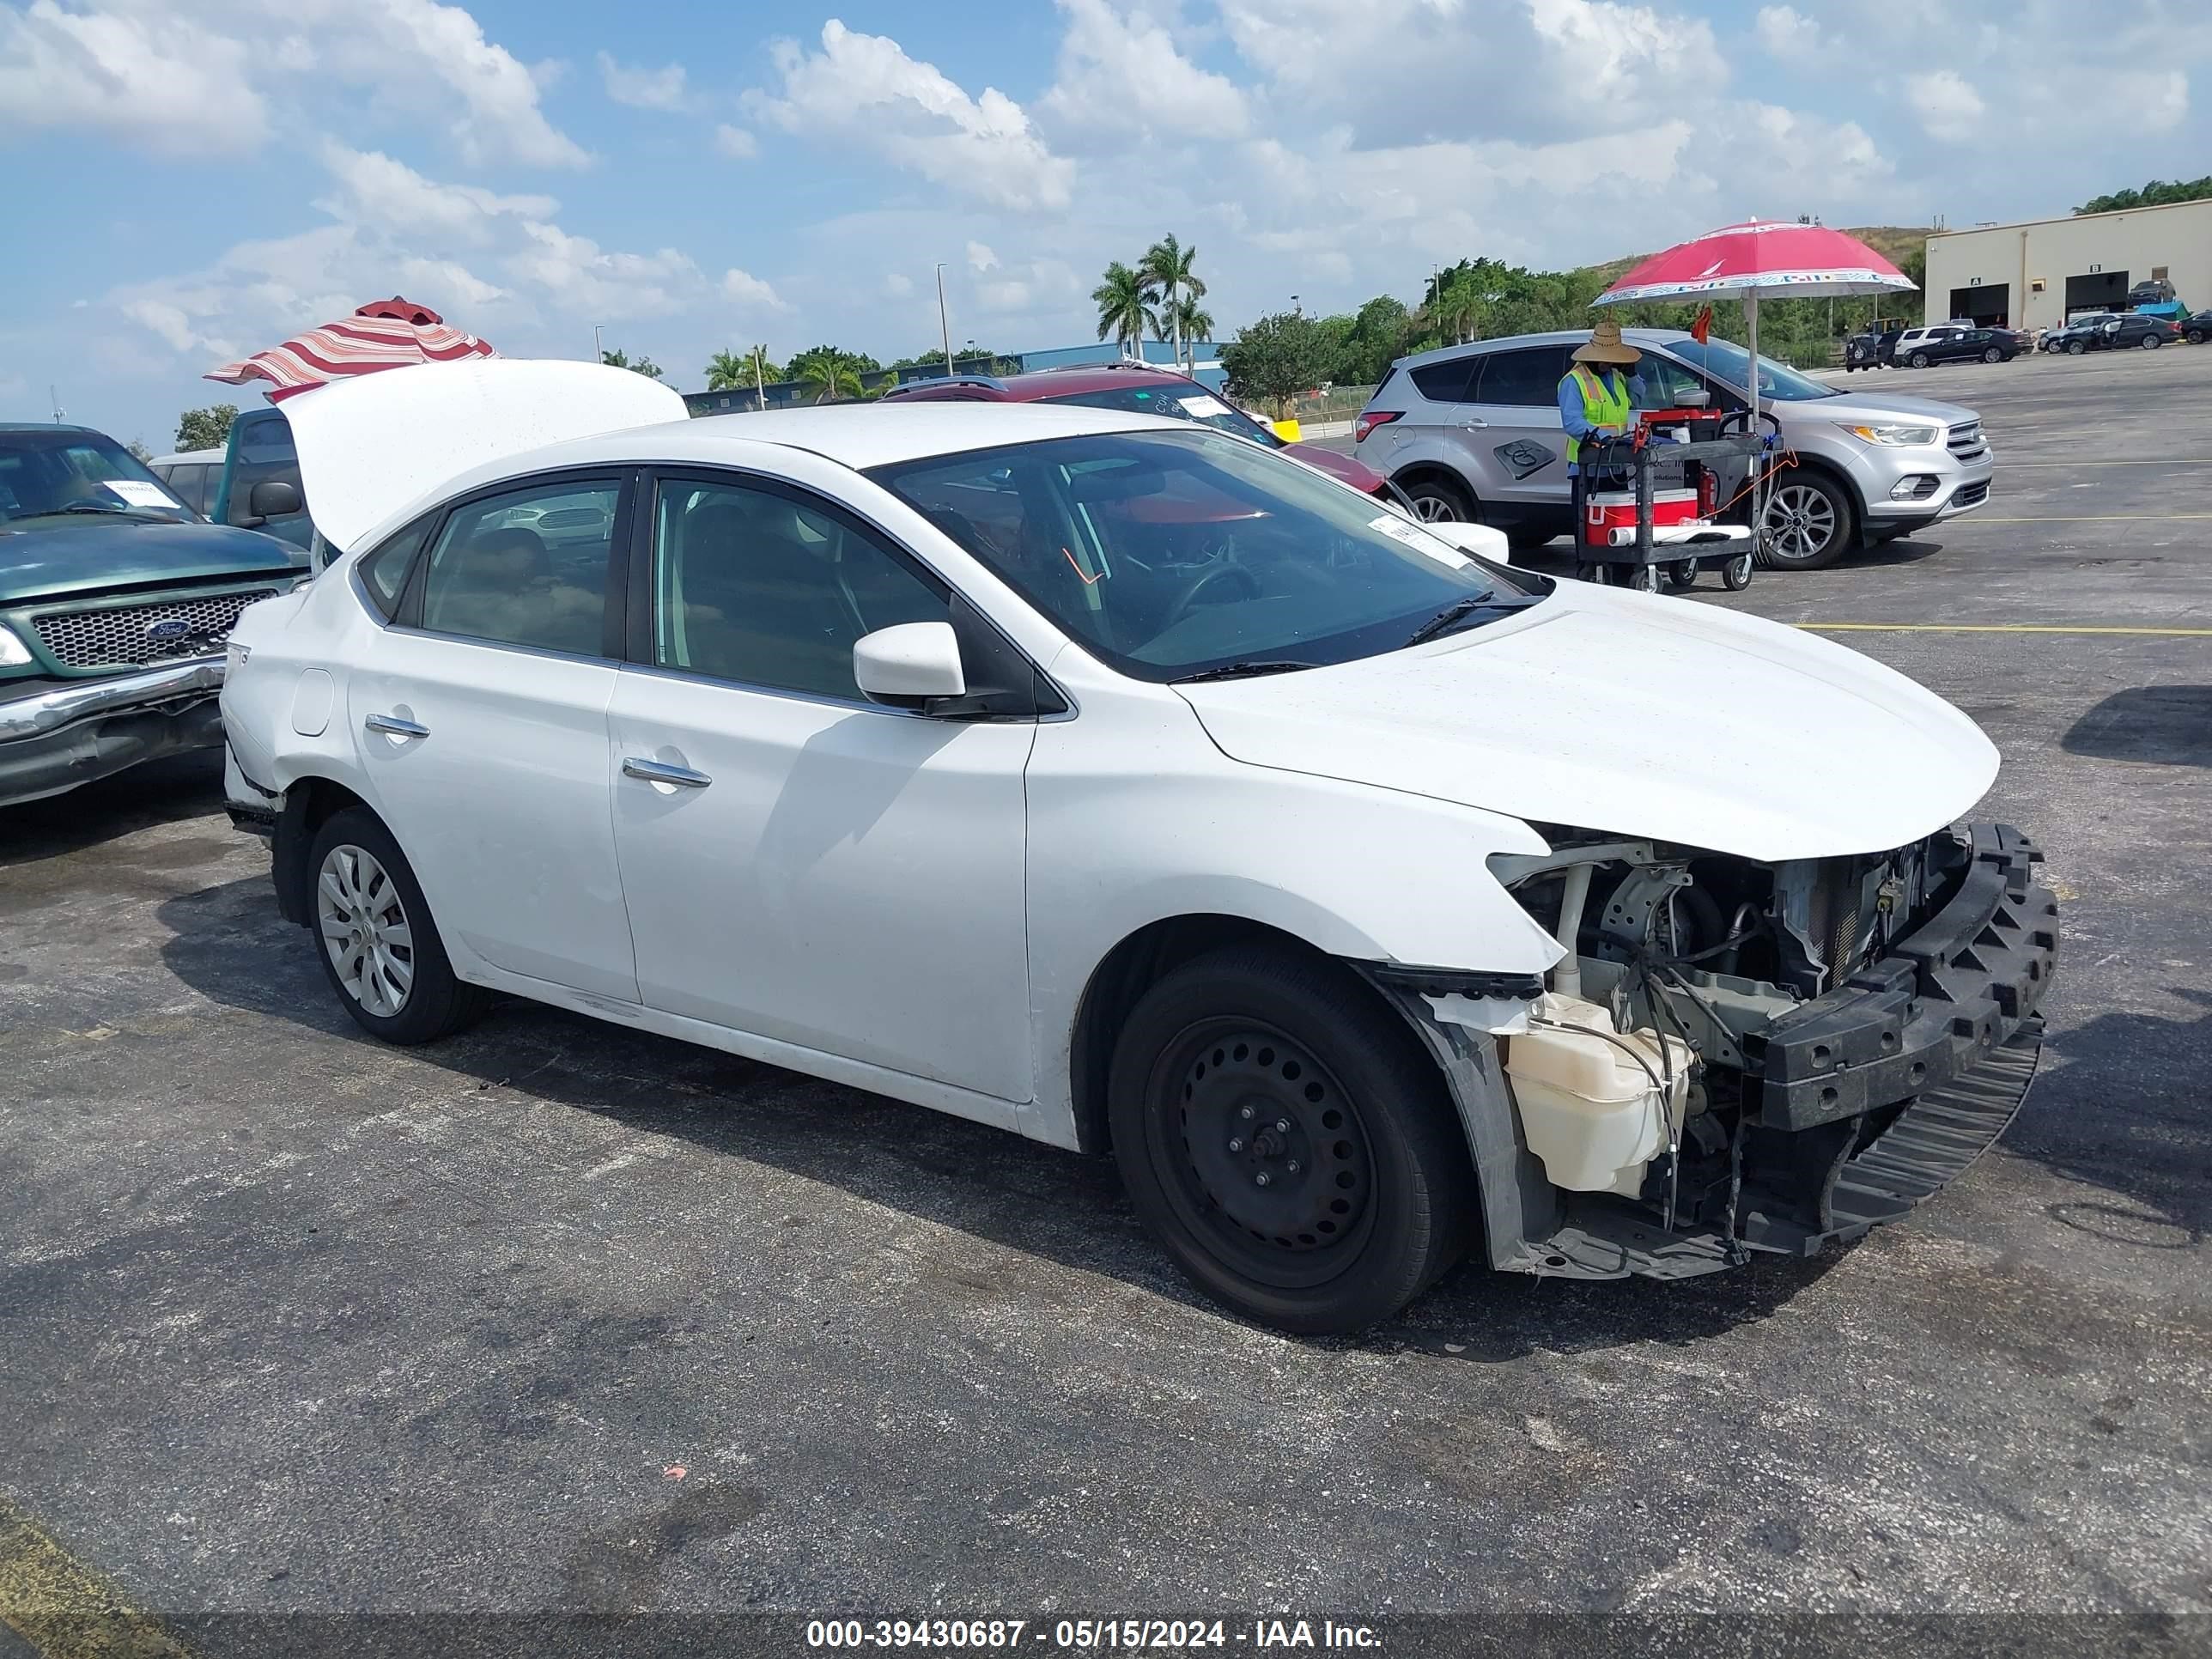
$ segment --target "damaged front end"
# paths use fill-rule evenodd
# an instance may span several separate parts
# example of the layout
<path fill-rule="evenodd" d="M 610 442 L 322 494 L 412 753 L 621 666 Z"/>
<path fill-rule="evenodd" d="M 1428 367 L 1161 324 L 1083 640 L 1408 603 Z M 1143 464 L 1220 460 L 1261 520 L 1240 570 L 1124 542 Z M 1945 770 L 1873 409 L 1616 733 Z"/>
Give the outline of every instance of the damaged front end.
<path fill-rule="evenodd" d="M 1540 824 L 1550 854 L 1493 858 L 1491 867 L 1532 916 L 1568 949 L 1545 986 L 1384 966 L 1370 974 L 1410 1017 L 1449 1076 L 1480 1175 L 1490 1259 L 1498 1267 L 1570 1277 L 1686 1276 L 1736 1263 L 1752 1250 L 1803 1255 L 1899 1216 L 1947 1183 L 1995 1140 L 2023 1101 L 2040 1048 L 2039 1001 L 2051 980 L 2057 945 L 2057 902 L 2035 876 L 2041 853 L 2008 825 L 1958 826 L 1889 853 L 1773 864 Z"/>

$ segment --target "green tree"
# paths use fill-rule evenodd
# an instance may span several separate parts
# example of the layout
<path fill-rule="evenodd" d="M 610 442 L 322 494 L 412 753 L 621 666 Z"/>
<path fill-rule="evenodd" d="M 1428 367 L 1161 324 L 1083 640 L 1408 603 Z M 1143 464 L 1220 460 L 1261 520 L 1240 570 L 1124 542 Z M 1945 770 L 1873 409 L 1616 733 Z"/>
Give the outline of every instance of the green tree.
<path fill-rule="evenodd" d="M 706 391 L 725 392 L 748 388 L 754 383 L 754 361 L 750 354 L 740 355 L 725 349 L 714 354 L 705 367 Z"/>
<path fill-rule="evenodd" d="M 142 439 L 134 437 L 126 447 L 130 453 L 143 464 L 149 462 L 153 459 L 154 453 Z"/>
<path fill-rule="evenodd" d="M 1103 341 L 1110 336 L 1126 350 L 1142 341 L 1151 318 L 1150 306 L 1158 294 L 1148 276 L 1117 260 L 1107 267 L 1102 283 L 1091 296 L 1098 309 L 1097 337 Z"/>
<path fill-rule="evenodd" d="M 2136 208 L 2172 204 L 2212 198 L 2212 173 L 2193 180 L 2150 180 L 2139 189 L 2127 189 L 2093 198 L 2073 210 L 2077 216 Z"/>
<path fill-rule="evenodd" d="M 641 356 L 633 362 L 623 349 L 602 350 L 601 360 L 605 365 L 628 369 L 654 380 L 661 379 L 665 371 L 647 356 Z"/>
<path fill-rule="evenodd" d="M 1185 363 L 1184 343 L 1188 336 L 1182 323 L 1186 299 L 1194 301 L 1206 294 L 1206 283 L 1194 274 L 1195 248 L 1182 246 L 1174 234 L 1168 234 L 1154 244 L 1146 253 L 1139 266 L 1139 275 L 1165 299 L 1164 312 L 1170 328 L 1163 338 L 1172 338 L 1176 363 Z"/>
<path fill-rule="evenodd" d="M 1195 295 L 1185 294 L 1179 302 L 1163 301 L 1152 310 L 1150 319 L 1155 339 L 1175 341 L 1178 362 L 1188 362 L 1185 349 L 1196 341 L 1209 338 L 1215 325 L 1213 317 L 1201 307 Z"/>
<path fill-rule="evenodd" d="M 1360 307 L 1329 377 L 1339 384 L 1351 386 L 1371 385 L 1380 383 L 1396 358 L 1406 351 L 1412 331 L 1412 319 L 1407 305 L 1394 296 L 1385 295 L 1374 297 Z"/>
<path fill-rule="evenodd" d="M 1262 318 L 1239 331 L 1234 339 L 1221 347 L 1220 358 L 1233 397 L 1268 404 L 1275 419 L 1287 418 L 1291 399 L 1319 385 L 1328 374 L 1327 340 L 1315 319 L 1292 313 L 1280 313 Z"/>
<path fill-rule="evenodd" d="M 224 403 L 207 407 L 181 411 L 174 444 L 179 452 L 224 447 L 231 427 L 238 414 L 237 407 Z"/>
<path fill-rule="evenodd" d="M 874 362 L 832 346 L 817 346 L 793 356 L 786 372 L 799 382 L 817 404 L 842 398 L 860 398 L 866 392 L 860 375 L 877 368 Z"/>

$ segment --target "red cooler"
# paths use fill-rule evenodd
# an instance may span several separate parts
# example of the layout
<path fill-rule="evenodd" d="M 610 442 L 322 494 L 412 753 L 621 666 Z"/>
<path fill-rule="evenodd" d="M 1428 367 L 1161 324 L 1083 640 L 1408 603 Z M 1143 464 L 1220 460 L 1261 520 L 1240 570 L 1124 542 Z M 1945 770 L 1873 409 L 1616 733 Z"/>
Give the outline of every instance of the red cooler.
<path fill-rule="evenodd" d="M 1620 528 L 1633 532 L 1637 525 L 1636 494 L 1631 490 L 1593 492 L 1586 497 L 1583 540 L 1592 546 L 1610 545 L 1610 532 Z M 1698 492 L 1692 488 L 1655 489 L 1652 493 L 1652 523 L 1655 529 L 1694 522 L 1698 515 Z"/>

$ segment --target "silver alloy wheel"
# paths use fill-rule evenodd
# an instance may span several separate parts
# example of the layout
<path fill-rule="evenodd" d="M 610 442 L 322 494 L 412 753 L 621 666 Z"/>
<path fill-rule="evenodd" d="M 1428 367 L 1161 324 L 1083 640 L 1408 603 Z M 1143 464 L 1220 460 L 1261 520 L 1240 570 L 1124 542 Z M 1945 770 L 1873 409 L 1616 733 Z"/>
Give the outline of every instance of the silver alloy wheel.
<path fill-rule="evenodd" d="M 374 856 L 357 845 L 343 844 L 332 848 L 323 861 L 317 884 L 318 927 L 341 986 L 367 1012 L 388 1018 L 402 1012 L 410 994 L 416 965 L 411 931 L 396 884 Z"/>
<path fill-rule="evenodd" d="M 1767 545 L 1786 561 L 1815 558 L 1826 550 L 1838 532 L 1837 515 L 1832 503 L 1823 492 L 1808 485 L 1798 483 L 1778 486 L 1766 505 L 1764 526 Z"/>
<path fill-rule="evenodd" d="M 1423 522 L 1456 521 L 1456 514 L 1452 502 L 1441 495 L 1416 494 L 1410 496 L 1416 514 Z"/>

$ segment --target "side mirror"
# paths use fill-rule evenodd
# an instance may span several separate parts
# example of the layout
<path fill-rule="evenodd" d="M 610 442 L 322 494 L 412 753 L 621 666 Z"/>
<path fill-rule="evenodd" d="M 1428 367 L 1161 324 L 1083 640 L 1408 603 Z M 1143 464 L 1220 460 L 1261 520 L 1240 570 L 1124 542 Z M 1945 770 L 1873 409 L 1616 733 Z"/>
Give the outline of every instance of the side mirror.
<path fill-rule="evenodd" d="M 1276 436 L 1286 443 L 1295 443 L 1302 441 L 1302 427 L 1300 422 L 1295 419 L 1274 420 L 1268 424 Z"/>
<path fill-rule="evenodd" d="M 1462 552 L 1500 564 L 1510 563 L 1510 542 L 1504 532 L 1486 525 L 1455 520 L 1439 520 L 1425 523 L 1422 527 L 1437 538 Z"/>
<path fill-rule="evenodd" d="M 917 709 L 933 701 L 965 696 L 967 686 L 957 639 L 949 622 L 927 622 L 894 625 L 862 636 L 854 646 L 854 672 L 858 688 L 872 700 L 889 706 Z"/>
<path fill-rule="evenodd" d="M 1699 409 L 1707 408 L 1711 400 L 1711 393 L 1701 388 L 1694 390 L 1685 390 L 1677 393 L 1673 400 L 1675 406 L 1683 408 Z"/>
<path fill-rule="evenodd" d="M 302 498 L 297 488 L 288 481 L 277 479 L 265 479 L 253 485 L 248 495 L 246 515 L 239 521 L 244 527 L 256 527 L 270 519 L 297 514 L 303 510 Z"/>

